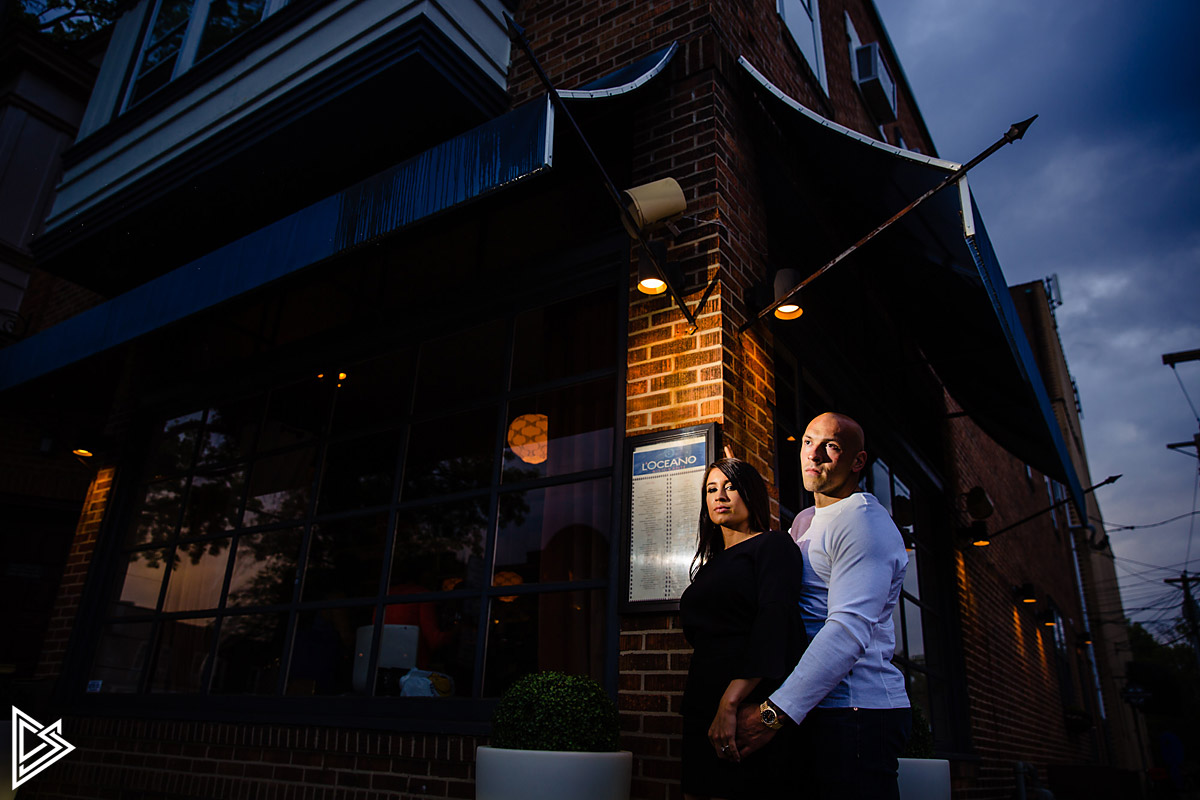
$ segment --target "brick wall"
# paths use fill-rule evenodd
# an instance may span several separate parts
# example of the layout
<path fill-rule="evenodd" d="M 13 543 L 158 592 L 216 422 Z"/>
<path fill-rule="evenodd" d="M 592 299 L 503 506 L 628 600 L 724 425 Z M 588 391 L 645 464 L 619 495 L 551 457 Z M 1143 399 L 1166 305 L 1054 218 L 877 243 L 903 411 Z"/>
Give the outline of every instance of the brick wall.
<path fill-rule="evenodd" d="M 1007 800 L 1015 791 L 1014 761 L 1036 763 L 1045 784 L 1049 764 L 1095 762 L 1099 754 L 1097 731 L 1071 732 L 1064 717 L 1067 706 L 1091 709 L 1092 675 L 1078 670 L 1082 645 L 1077 636 L 1087 627 L 1080 611 L 1064 514 L 1059 513 L 1057 527 L 1048 513 L 994 538 L 989 546 L 981 548 L 960 542 L 955 557 L 956 578 L 972 750 L 978 761 L 955 763 L 955 800 Z M 1043 474 L 1035 471 L 1027 478 L 1025 465 L 1007 453 L 965 417 L 948 419 L 946 433 L 956 496 L 979 484 L 987 490 L 997 510 L 987 521 L 988 530 L 997 531 L 1050 505 Z M 1053 630 L 1042 625 L 1037 615 L 1046 608 L 1052 600 L 1063 619 L 1067 641 L 1065 665 L 1073 692 L 1064 696 Z M 1030 606 L 1019 602 L 1013 588 L 1025 583 L 1032 583 L 1039 602 Z"/>
<path fill-rule="evenodd" d="M 95 549 L 115 473 L 113 467 L 100 467 L 89 487 L 74 539 L 69 552 L 60 585 L 59 596 L 45 637 L 38 675 L 42 678 L 54 678 L 60 673 L 66 656 L 69 637 L 77 615 L 85 581 Z"/>
<path fill-rule="evenodd" d="M 64 737 L 79 749 L 21 788 L 21 796 L 49 800 L 115 800 L 135 797 L 139 800 L 353 800 L 421 800 L 425 798 L 473 798 L 475 748 L 481 742 L 473 737 L 378 733 L 332 728 L 84 718 L 64 720 Z"/>

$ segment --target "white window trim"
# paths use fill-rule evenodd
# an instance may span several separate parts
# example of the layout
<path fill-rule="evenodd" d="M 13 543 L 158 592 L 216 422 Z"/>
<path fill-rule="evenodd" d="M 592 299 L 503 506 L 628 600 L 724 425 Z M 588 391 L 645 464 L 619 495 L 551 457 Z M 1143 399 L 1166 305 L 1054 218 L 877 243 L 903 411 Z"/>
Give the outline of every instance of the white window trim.
<path fill-rule="evenodd" d="M 814 57 L 811 61 L 804 52 L 804 46 L 797 41 L 797 46 L 801 51 L 817 79 L 824 93 L 828 96 L 829 92 L 825 64 L 823 37 L 820 20 L 819 0 L 809 0 L 812 15 L 800 8 L 800 12 L 811 26 L 815 49 Z M 787 5 L 798 6 L 801 0 L 777 0 L 777 12 L 784 23 L 787 32 L 795 38 L 788 20 Z"/>
<path fill-rule="evenodd" d="M 166 85 L 173 82 L 194 66 L 195 61 L 211 5 L 212 0 L 195 0 L 189 14 L 189 18 L 171 76 Z M 154 5 L 154 11 L 136 55 L 136 64 L 122 98 L 121 109 L 128 110 L 141 70 L 142 62 L 164 0 L 157 0 Z M 267 0 L 259 24 L 285 6 L 289 0 Z"/>

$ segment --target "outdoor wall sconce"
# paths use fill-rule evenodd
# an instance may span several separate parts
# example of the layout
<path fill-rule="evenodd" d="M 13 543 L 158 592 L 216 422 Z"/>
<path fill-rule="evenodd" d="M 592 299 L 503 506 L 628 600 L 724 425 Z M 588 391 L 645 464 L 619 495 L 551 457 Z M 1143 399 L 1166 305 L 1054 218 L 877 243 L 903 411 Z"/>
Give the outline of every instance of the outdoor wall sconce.
<path fill-rule="evenodd" d="M 985 489 L 980 486 L 975 486 L 965 493 L 966 499 L 966 509 L 971 519 L 976 521 L 988 519 L 994 512 L 994 506 Z"/>
<path fill-rule="evenodd" d="M 1093 644 L 1093 639 L 1090 631 L 1086 630 L 1080 634 L 1079 639 L 1080 643 L 1083 645 L 1089 646 Z"/>
<path fill-rule="evenodd" d="M 668 177 L 628 189 L 621 193 L 628 212 L 628 219 L 622 220 L 631 238 L 637 238 L 639 233 L 646 234 L 670 226 L 672 235 L 678 235 L 672 224 L 681 217 L 686 210 L 686 199 L 679 184 L 672 178 Z"/>
<path fill-rule="evenodd" d="M 972 545 L 976 547 L 984 547 L 990 545 L 990 539 L 988 533 L 986 524 L 982 521 L 975 521 L 966 530 L 966 535 Z"/>
<path fill-rule="evenodd" d="M 98 468 L 94 463 L 96 449 L 95 444 L 89 441 L 78 443 L 81 445 L 71 450 L 74 459 L 90 471 L 94 471 Z"/>
<path fill-rule="evenodd" d="M 1014 593 L 1019 601 L 1026 604 L 1033 604 L 1037 602 L 1035 591 L 1032 583 L 1027 582 L 1015 587 L 1014 588 Z"/>
<path fill-rule="evenodd" d="M 1047 627 L 1056 627 L 1056 615 L 1052 609 L 1047 609 L 1038 615 L 1038 618 L 1042 626 Z"/>
<path fill-rule="evenodd" d="M 635 240 L 664 227 L 675 237 L 679 232 L 673 223 L 683 215 L 687 208 L 686 199 L 678 182 L 669 177 L 631 188 L 622 192 L 621 197 L 628 213 L 622 216 L 622 222 L 628 234 Z M 638 289 L 641 293 L 653 296 L 664 293 L 674 277 L 665 271 L 667 256 L 666 246 L 660 242 L 647 243 L 653 252 L 653 259 L 639 251 L 638 260 Z"/>
<path fill-rule="evenodd" d="M 777 271 L 773 282 L 773 296 L 776 306 L 773 313 L 776 318 L 782 320 L 791 320 L 800 317 L 804 312 L 800 302 L 800 295 L 798 290 L 789 298 L 788 294 L 795 285 L 801 281 L 797 270 L 790 268 L 785 268 Z"/>

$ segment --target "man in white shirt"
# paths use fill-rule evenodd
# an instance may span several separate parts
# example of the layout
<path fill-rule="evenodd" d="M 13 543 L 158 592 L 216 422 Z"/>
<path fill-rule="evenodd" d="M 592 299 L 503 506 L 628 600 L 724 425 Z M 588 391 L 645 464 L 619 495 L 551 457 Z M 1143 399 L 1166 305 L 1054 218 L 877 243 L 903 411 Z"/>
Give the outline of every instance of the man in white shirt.
<path fill-rule="evenodd" d="M 760 707 L 744 707 L 739 714 L 735 760 L 755 751 L 786 726 L 801 724 L 790 738 L 809 767 L 804 770 L 805 796 L 825 799 L 897 800 L 897 760 L 912 725 L 903 674 L 891 663 L 896 639 L 891 615 L 897 602 L 908 562 L 904 542 L 886 509 L 870 494 L 859 491 L 859 479 L 867 462 L 862 427 L 845 415 L 826 412 L 808 425 L 802 443 L 803 484 L 814 496 L 815 506 L 799 513 L 790 531 L 804 555 L 801 605 L 810 644 L 792 674 Z"/>

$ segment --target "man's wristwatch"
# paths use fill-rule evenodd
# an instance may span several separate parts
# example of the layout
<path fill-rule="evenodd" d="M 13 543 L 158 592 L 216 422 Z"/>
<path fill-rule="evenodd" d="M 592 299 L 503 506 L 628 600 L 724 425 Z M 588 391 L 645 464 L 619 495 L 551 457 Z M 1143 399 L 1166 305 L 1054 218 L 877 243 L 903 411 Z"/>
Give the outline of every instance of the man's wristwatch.
<path fill-rule="evenodd" d="M 783 721 L 777 708 L 768 700 L 764 700 L 759 707 L 761 720 L 764 725 L 773 730 L 780 730 L 783 726 Z"/>

